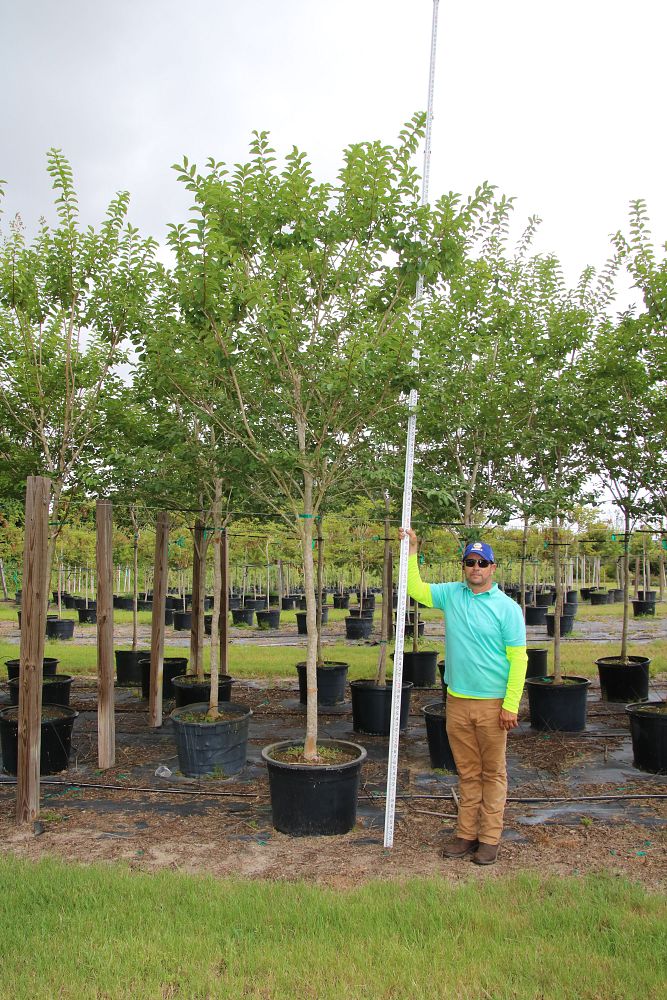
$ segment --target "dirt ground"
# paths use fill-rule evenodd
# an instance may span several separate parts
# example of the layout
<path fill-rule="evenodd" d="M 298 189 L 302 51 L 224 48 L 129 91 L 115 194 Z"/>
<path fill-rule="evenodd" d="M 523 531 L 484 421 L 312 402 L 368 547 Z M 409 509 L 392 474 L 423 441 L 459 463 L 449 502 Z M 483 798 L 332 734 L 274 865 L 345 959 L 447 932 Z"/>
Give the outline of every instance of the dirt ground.
<path fill-rule="evenodd" d="M 294 682 L 237 684 L 232 698 L 253 707 L 247 766 L 239 777 L 226 780 L 191 780 L 180 776 L 169 721 L 159 730 L 147 729 L 146 706 L 133 691 L 118 691 L 116 768 L 103 772 L 97 771 L 95 693 L 91 681 L 80 680 L 72 696 L 79 714 L 73 739 L 73 767 L 43 782 L 41 818 L 34 828 L 18 828 L 14 822 L 15 785 L 9 778 L 0 779 L 0 851 L 24 858 L 54 857 L 81 862 L 119 862 L 144 871 L 163 869 L 246 879 L 303 880 L 346 889 L 371 879 L 402 879 L 439 874 L 450 881 L 493 878 L 522 871 L 575 876 L 604 871 L 632 878 L 654 890 L 667 888 L 667 777 L 647 775 L 633 769 L 629 737 L 622 707 L 610 708 L 599 703 L 599 692 L 590 694 L 588 732 L 579 735 L 537 734 L 530 729 L 522 709 L 522 726 L 511 735 L 508 753 L 510 787 L 502 849 L 497 864 L 484 869 L 466 860 L 456 862 L 441 858 L 442 841 L 454 831 L 456 776 L 430 769 L 421 711 L 424 702 L 437 699 L 437 690 L 415 692 L 407 733 L 401 738 L 394 846 L 383 848 L 383 819 L 387 742 L 381 738 L 354 736 L 349 703 L 320 717 L 321 734 L 363 742 L 369 755 L 362 772 L 357 826 L 347 836 L 293 839 L 272 829 L 267 776 L 261 757 L 261 746 L 302 731 L 303 715 Z M 173 771 L 166 779 L 154 775 L 160 763 Z M 616 798 L 583 800 L 590 796 L 612 796 Z M 122 789 L 103 789 L 100 785 L 120 785 Z"/>

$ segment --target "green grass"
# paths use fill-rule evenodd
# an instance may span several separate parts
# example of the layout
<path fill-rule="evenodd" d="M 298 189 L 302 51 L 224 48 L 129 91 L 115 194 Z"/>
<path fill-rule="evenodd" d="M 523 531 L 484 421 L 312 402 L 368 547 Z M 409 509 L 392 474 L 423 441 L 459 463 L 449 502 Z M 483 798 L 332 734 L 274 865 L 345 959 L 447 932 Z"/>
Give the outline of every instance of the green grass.
<path fill-rule="evenodd" d="M 233 643 L 230 648 L 230 672 L 233 676 L 265 678 L 295 677 L 295 663 L 305 660 L 305 646 L 265 646 Z M 582 676 L 593 677 L 597 675 L 595 660 L 601 657 L 615 655 L 620 651 L 617 643 L 571 642 L 563 641 L 562 661 L 565 672 Z M 96 645 L 78 646 L 70 642 L 46 642 L 44 656 L 59 658 L 58 672 L 79 676 L 93 676 L 97 669 Z M 375 676 L 379 647 L 341 643 L 323 645 L 325 660 L 346 662 L 350 665 L 349 680 Z M 651 657 L 650 675 L 667 672 L 667 639 L 632 645 L 630 651 Z M 0 680 L 7 678 L 4 660 L 18 658 L 19 645 L 0 641 Z M 165 656 L 189 656 L 189 647 L 166 646 Z M 421 649 L 436 649 L 441 656 L 444 648 L 440 642 L 430 641 L 419 645 Z M 548 663 L 551 670 L 553 659 L 550 642 L 544 642 L 549 651 Z M 210 651 L 208 645 L 204 650 L 205 667 L 209 665 Z M 117 648 L 130 648 L 126 643 Z M 539 646 L 539 642 L 529 644 Z"/>
<path fill-rule="evenodd" d="M 259 1000 L 363 1000 L 492 997 L 496 1000 L 619 1000 L 638 997 L 653 1000 L 663 997 L 667 965 L 667 909 L 664 897 L 648 894 L 636 885 L 609 877 L 546 880 L 535 874 L 452 886 L 441 879 L 415 880 L 402 885 L 379 881 L 347 893 L 299 883 L 220 881 L 168 872 L 147 875 L 112 866 L 79 867 L 48 860 L 33 863 L 6 857 L 0 859 L 0 924 L 3 928 L 1 996 L 18 1000 L 113 1000 L 145 998 L 255 998 Z"/>

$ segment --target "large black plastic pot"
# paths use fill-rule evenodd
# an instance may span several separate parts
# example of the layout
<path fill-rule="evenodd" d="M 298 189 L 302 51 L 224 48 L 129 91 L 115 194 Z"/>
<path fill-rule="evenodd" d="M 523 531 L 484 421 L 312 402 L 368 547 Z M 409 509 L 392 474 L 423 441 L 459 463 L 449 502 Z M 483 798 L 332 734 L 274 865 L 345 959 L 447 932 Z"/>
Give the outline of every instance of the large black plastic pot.
<path fill-rule="evenodd" d="M 342 595 L 334 594 L 333 599 L 333 603 L 334 609 L 349 609 L 349 605 L 350 595 L 348 594 Z"/>
<path fill-rule="evenodd" d="M 42 670 L 43 676 L 51 676 L 55 675 L 59 660 L 55 658 L 45 657 L 42 662 Z M 20 659 L 9 659 L 5 661 L 9 680 L 19 677 L 20 669 Z"/>
<path fill-rule="evenodd" d="M 295 604 L 295 597 L 281 597 L 281 610 L 294 610 Z"/>
<path fill-rule="evenodd" d="M 628 656 L 629 663 L 624 663 L 617 657 L 603 657 L 596 660 L 600 681 L 601 697 L 602 701 L 625 704 L 647 700 L 649 693 L 649 667 L 651 662 L 651 658 L 640 656 Z"/>
<path fill-rule="evenodd" d="M 173 678 L 172 683 L 174 690 L 176 708 L 191 704 L 204 703 L 208 704 L 210 699 L 211 685 L 210 674 L 204 674 L 204 680 L 198 680 L 195 675 L 181 675 Z M 218 681 L 218 702 L 230 702 L 233 679 L 230 675 L 220 674 Z"/>
<path fill-rule="evenodd" d="M 412 682 L 415 688 L 432 687 L 436 681 L 436 676 L 438 655 L 438 651 L 423 651 L 413 652 L 405 650 L 403 658 L 403 680 Z"/>
<path fill-rule="evenodd" d="M 174 687 L 172 682 L 175 677 L 186 674 L 188 660 L 184 657 L 165 657 L 163 660 L 163 681 L 162 690 L 163 698 L 168 699 L 175 697 Z M 142 695 L 143 699 L 148 699 L 150 692 L 150 658 L 140 660 Z"/>
<path fill-rule="evenodd" d="M 352 705 L 353 731 L 374 735 L 389 736 L 391 725 L 392 681 L 387 681 L 384 687 L 378 687 L 374 680 L 355 680 L 350 683 Z M 401 699 L 399 728 L 402 732 L 407 728 L 409 712 L 412 683 L 404 679 L 401 686 Z"/>
<path fill-rule="evenodd" d="M 218 705 L 218 710 L 223 718 L 210 723 L 196 720 L 186 720 L 184 716 L 205 716 L 210 708 L 207 702 L 190 704 L 174 710 L 170 716 L 174 728 L 180 771 L 189 778 L 210 775 L 226 778 L 239 773 L 246 763 L 249 722 L 253 713 L 248 706 L 229 702 Z"/>
<path fill-rule="evenodd" d="M 46 637 L 53 640 L 68 640 L 73 638 L 75 621 L 67 619 L 57 619 L 55 620 L 47 620 L 46 625 Z"/>
<path fill-rule="evenodd" d="M 236 596 L 230 596 L 228 599 L 228 610 L 230 611 L 238 609 L 241 607 L 241 598 Z"/>
<path fill-rule="evenodd" d="M 373 618 L 365 616 L 363 617 L 345 617 L 345 623 L 346 639 L 351 640 L 360 640 L 369 638 L 372 632 L 373 626 Z"/>
<path fill-rule="evenodd" d="M 265 597 L 259 597 L 255 598 L 246 598 L 245 601 L 244 606 L 246 609 L 250 609 L 254 611 L 259 610 L 264 610 L 267 606 L 267 601 Z"/>
<path fill-rule="evenodd" d="M 431 764 L 432 769 L 440 769 L 455 772 L 456 766 L 449 742 L 446 730 L 446 703 L 442 701 L 436 701 L 423 706 L 422 710 L 425 720 L 427 739 Z"/>
<path fill-rule="evenodd" d="M 667 701 L 628 704 L 625 711 L 629 715 L 633 750 L 633 762 L 635 767 L 648 773 L 667 774 Z"/>
<path fill-rule="evenodd" d="M 655 616 L 656 609 L 656 605 L 655 601 L 649 600 L 642 600 L 634 599 L 632 602 L 634 617 Z"/>
<path fill-rule="evenodd" d="M 412 637 L 414 633 L 414 624 L 406 621 L 404 634 L 408 637 Z M 425 624 L 423 621 L 419 621 L 418 628 L 418 637 L 423 637 L 424 635 Z"/>
<path fill-rule="evenodd" d="M 319 706 L 335 706 L 343 703 L 345 698 L 345 689 L 349 664 L 342 662 L 326 662 L 321 666 L 317 666 L 317 700 Z M 307 704 L 307 691 L 306 662 L 296 663 L 299 683 L 299 699 L 302 704 Z"/>
<path fill-rule="evenodd" d="M 545 677 L 548 673 L 547 659 L 548 655 L 548 648 L 527 647 L 527 667 L 526 678 L 539 677 Z"/>
<path fill-rule="evenodd" d="M 346 751 L 354 754 L 353 759 L 337 764 L 302 764 L 275 760 L 273 755 L 303 744 L 293 740 L 287 740 L 264 747 L 262 757 L 267 763 L 274 829 L 293 836 L 317 836 L 343 834 L 348 832 L 355 826 L 361 766 L 368 755 L 363 747 L 350 741 L 318 740 L 318 747 Z"/>
<path fill-rule="evenodd" d="M 97 624 L 97 610 L 94 608 L 78 608 L 78 616 L 79 624 Z"/>
<path fill-rule="evenodd" d="M 349 617 L 356 618 L 368 618 L 373 621 L 374 615 L 374 608 L 367 608 L 364 606 L 361 610 L 357 607 L 349 608 L 348 607 Z"/>
<path fill-rule="evenodd" d="M 120 686 L 139 686 L 142 682 L 142 673 L 140 663 L 143 659 L 149 658 L 150 651 L 145 649 L 135 651 L 129 650 L 116 650 L 115 655 L 117 684 Z"/>
<path fill-rule="evenodd" d="M 82 598 L 76 597 L 74 600 L 74 609 L 96 609 L 97 603 L 95 599 L 89 599 L 86 603 L 86 598 Z"/>
<path fill-rule="evenodd" d="M 164 618 L 165 626 L 173 626 L 174 613 L 173 608 L 165 607 Z"/>
<path fill-rule="evenodd" d="M 549 592 L 542 592 L 536 594 L 535 602 L 537 607 L 548 608 L 551 604 L 553 595 Z"/>
<path fill-rule="evenodd" d="M 536 605 L 538 606 L 527 605 L 525 609 L 525 624 L 528 626 L 542 626 L 546 624 L 547 606 L 545 605 Z"/>
<path fill-rule="evenodd" d="M 180 631 L 180 630 L 189 631 L 192 627 L 192 611 L 182 611 L 174 610 L 173 621 L 174 629 Z"/>
<path fill-rule="evenodd" d="M 565 590 L 564 598 L 565 602 L 569 604 L 577 604 L 578 600 L 578 593 L 576 589 Z"/>
<path fill-rule="evenodd" d="M 40 775 L 50 775 L 68 768 L 71 745 L 72 726 L 79 713 L 66 706 L 47 706 L 42 708 L 40 759 Z M 18 766 L 18 707 L 12 706 L 0 710 L 0 746 L 2 754 L 3 769 L 9 774 L 16 775 Z"/>
<path fill-rule="evenodd" d="M 645 601 L 651 601 L 655 602 L 657 599 L 657 591 L 653 590 L 638 590 L 637 595 L 637 599 Z"/>
<path fill-rule="evenodd" d="M 582 600 L 590 600 L 590 593 L 593 588 L 587 587 L 581 587 L 579 591 Z"/>
<path fill-rule="evenodd" d="M 42 688 L 42 704 L 69 706 L 71 685 L 73 680 L 72 676 L 66 675 L 48 675 L 43 677 Z M 19 694 L 20 682 L 19 678 L 13 678 L 9 683 L 10 705 L 19 705 Z"/>
<path fill-rule="evenodd" d="M 574 621 L 574 615 L 560 615 L 560 636 L 565 635 L 572 632 Z M 547 636 L 554 636 L 554 625 L 555 615 L 552 613 L 548 613 L 546 617 Z"/>
<path fill-rule="evenodd" d="M 280 609 L 270 609 L 266 610 L 257 610 L 256 612 L 257 624 L 260 629 L 268 630 L 269 629 L 278 629 L 280 626 Z"/>
<path fill-rule="evenodd" d="M 525 680 L 528 693 L 531 726 L 539 730 L 571 732 L 583 731 L 586 726 L 586 713 L 587 693 L 591 681 L 583 677 L 562 675 L 565 683 L 554 685 L 552 677 L 544 678 L 532 678 Z"/>
<path fill-rule="evenodd" d="M 369 592 L 364 595 L 362 603 L 361 594 L 357 590 L 357 598 L 358 602 L 362 604 L 362 607 L 367 607 L 371 609 L 375 609 L 376 598 L 374 594 Z"/>
<path fill-rule="evenodd" d="M 600 606 L 608 603 L 608 595 L 607 591 L 591 590 L 589 593 L 590 600 L 592 606 Z"/>
<path fill-rule="evenodd" d="M 296 611 L 297 629 L 299 635 L 307 635 L 307 611 Z M 328 608 L 323 607 L 321 620 L 322 624 L 326 624 L 328 621 Z"/>
<path fill-rule="evenodd" d="M 137 610 L 143 612 L 152 611 L 153 605 L 152 600 L 143 599 L 145 600 L 138 600 L 137 605 Z"/>
<path fill-rule="evenodd" d="M 253 615 L 255 614 L 254 609 L 247 607 L 231 610 L 233 625 L 237 626 L 242 625 L 252 625 L 253 621 Z"/>

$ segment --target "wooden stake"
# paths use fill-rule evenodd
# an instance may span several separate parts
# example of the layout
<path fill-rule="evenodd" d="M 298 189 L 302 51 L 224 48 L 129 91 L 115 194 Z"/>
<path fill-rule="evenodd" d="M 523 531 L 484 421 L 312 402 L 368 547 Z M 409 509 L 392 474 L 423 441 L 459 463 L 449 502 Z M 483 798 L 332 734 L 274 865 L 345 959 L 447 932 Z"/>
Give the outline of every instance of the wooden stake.
<path fill-rule="evenodd" d="M 229 632 L 228 613 L 229 573 L 228 550 L 228 535 L 226 527 L 221 533 L 220 557 L 221 575 L 220 613 L 219 624 L 220 662 L 220 674 L 228 674 L 228 638 Z"/>
<path fill-rule="evenodd" d="M 194 530 L 192 592 L 191 632 L 190 641 L 190 671 L 195 674 L 202 680 L 204 676 L 203 655 L 203 616 L 205 573 L 205 565 L 204 560 L 205 550 L 204 523 L 198 518 Z"/>
<path fill-rule="evenodd" d="M 46 477 L 28 477 L 26 489 L 24 550 L 22 594 L 22 621 L 20 645 L 20 683 L 19 698 L 16 821 L 18 825 L 31 823 L 39 816 L 42 688 L 47 599 L 47 565 L 49 505 L 51 484 Z"/>
<path fill-rule="evenodd" d="M 165 512 L 159 512 L 156 525 L 153 597 L 150 666 L 149 726 L 157 728 L 162 726 L 162 695 L 166 597 L 168 570 L 168 553 L 169 515 Z"/>
<path fill-rule="evenodd" d="M 113 623 L 113 519 L 112 505 L 108 500 L 98 499 L 96 505 L 97 634 L 98 680 L 98 767 L 103 770 L 115 765 L 115 721 Z"/>

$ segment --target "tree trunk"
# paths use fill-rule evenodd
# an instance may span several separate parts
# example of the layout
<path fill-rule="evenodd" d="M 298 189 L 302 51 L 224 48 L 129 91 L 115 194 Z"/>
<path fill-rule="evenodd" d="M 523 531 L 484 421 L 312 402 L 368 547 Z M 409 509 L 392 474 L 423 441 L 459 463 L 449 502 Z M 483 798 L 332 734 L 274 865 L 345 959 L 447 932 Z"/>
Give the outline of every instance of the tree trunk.
<path fill-rule="evenodd" d="M 376 676 L 376 684 L 380 687 L 384 687 L 386 683 L 387 651 L 387 645 L 391 631 L 393 615 L 393 576 L 391 538 L 390 533 L 391 527 L 389 517 L 389 500 L 385 495 L 384 546 L 383 571 L 383 610 L 381 622 L 381 634 Z"/>
<path fill-rule="evenodd" d="M 136 516 L 136 510 L 133 505 L 130 509 L 130 515 L 134 533 L 133 540 L 133 606 L 132 629 L 132 651 L 136 653 L 138 646 L 138 557 L 139 537 L 138 524 Z"/>
<path fill-rule="evenodd" d="M 630 566 L 629 554 L 630 538 L 630 515 L 627 506 L 624 510 L 624 543 L 623 566 L 624 587 L 623 598 L 623 612 L 620 656 L 622 661 L 627 663 L 628 627 L 629 629 L 629 614 Z"/>
<path fill-rule="evenodd" d="M 211 680 L 209 707 L 207 718 L 213 722 L 219 717 L 218 704 L 219 664 L 219 621 L 220 617 L 222 576 L 221 569 L 221 554 L 222 534 L 221 530 L 222 510 L 222 482 L 220 478 L 214 478 L 214 500 L 212 513 L 213 523 L 213 606 L 211 623 L 210 666 L 210 682 Z"/>
<path fill-rule="evenodd" d="M 322 603 L 323 562 L 324 554 L 323 549 L 322 518 L 318 516 L 316 520 L 317 528 L 317 548 L 318 552 L 317 571 L 317 587 L 316 591 L 317 597 L 316 615 L 317 621 L 317 666 L 323 665 L 321 641 L 322 617 Z"/>
<path fill-rule="evenodd" d="M 304 745 L 304 756 L 306 760 L 316 762 L 318 758 L 317 749 L 317 676 L 316 672 L 318 639 L 317 634 L 317 620 L 315 604 L 315 579 L 312 543 L 313 536 L 312 513 L 312 486 L 307 486 L 304 501 L 304 517 L 299 528 L 301 538 L 306 604 L 307 639 L 306 658 L 307 703 L 306 710 L 306 733 Z M 308 484 L 308 474 L 304 472 L 304 478 Z"/>
<path fill-rule="evenodd" d="M 525 619 L 526 604 L 525 593 L 526 576 L 525 572 L 527 552 L 528 536 L 528 531 L 529 521 L 526 515 L 524 521 L 522 537 L 520 573 L 520 586 L 521 606 L 524 618 Z"/>
<path fill-rule="evenodd" d="M 204 623 L 203 619 L 204 611 L 205 569 L 205 553 L 204 524 L 199 517 L 195 522 L 193 552 L 192 599 L 192 624 L 190 638 L 190 672 L 195 673 L 199 681 L 204 679 L 203 650 Z"/>
<path fill-rule="evenodd" d="M 558 517 L 554 517 L 552 521 L 553 544 L 554 550 L 553 561 L 556 596 L 554 615 L 554 683 L 558 684 L 562 683 L 562 675 L 560 654 L 561 650 L 560 637 L 560 619 L 563 603 L 560 558 L 560 544 L 559 521 Z"/>

